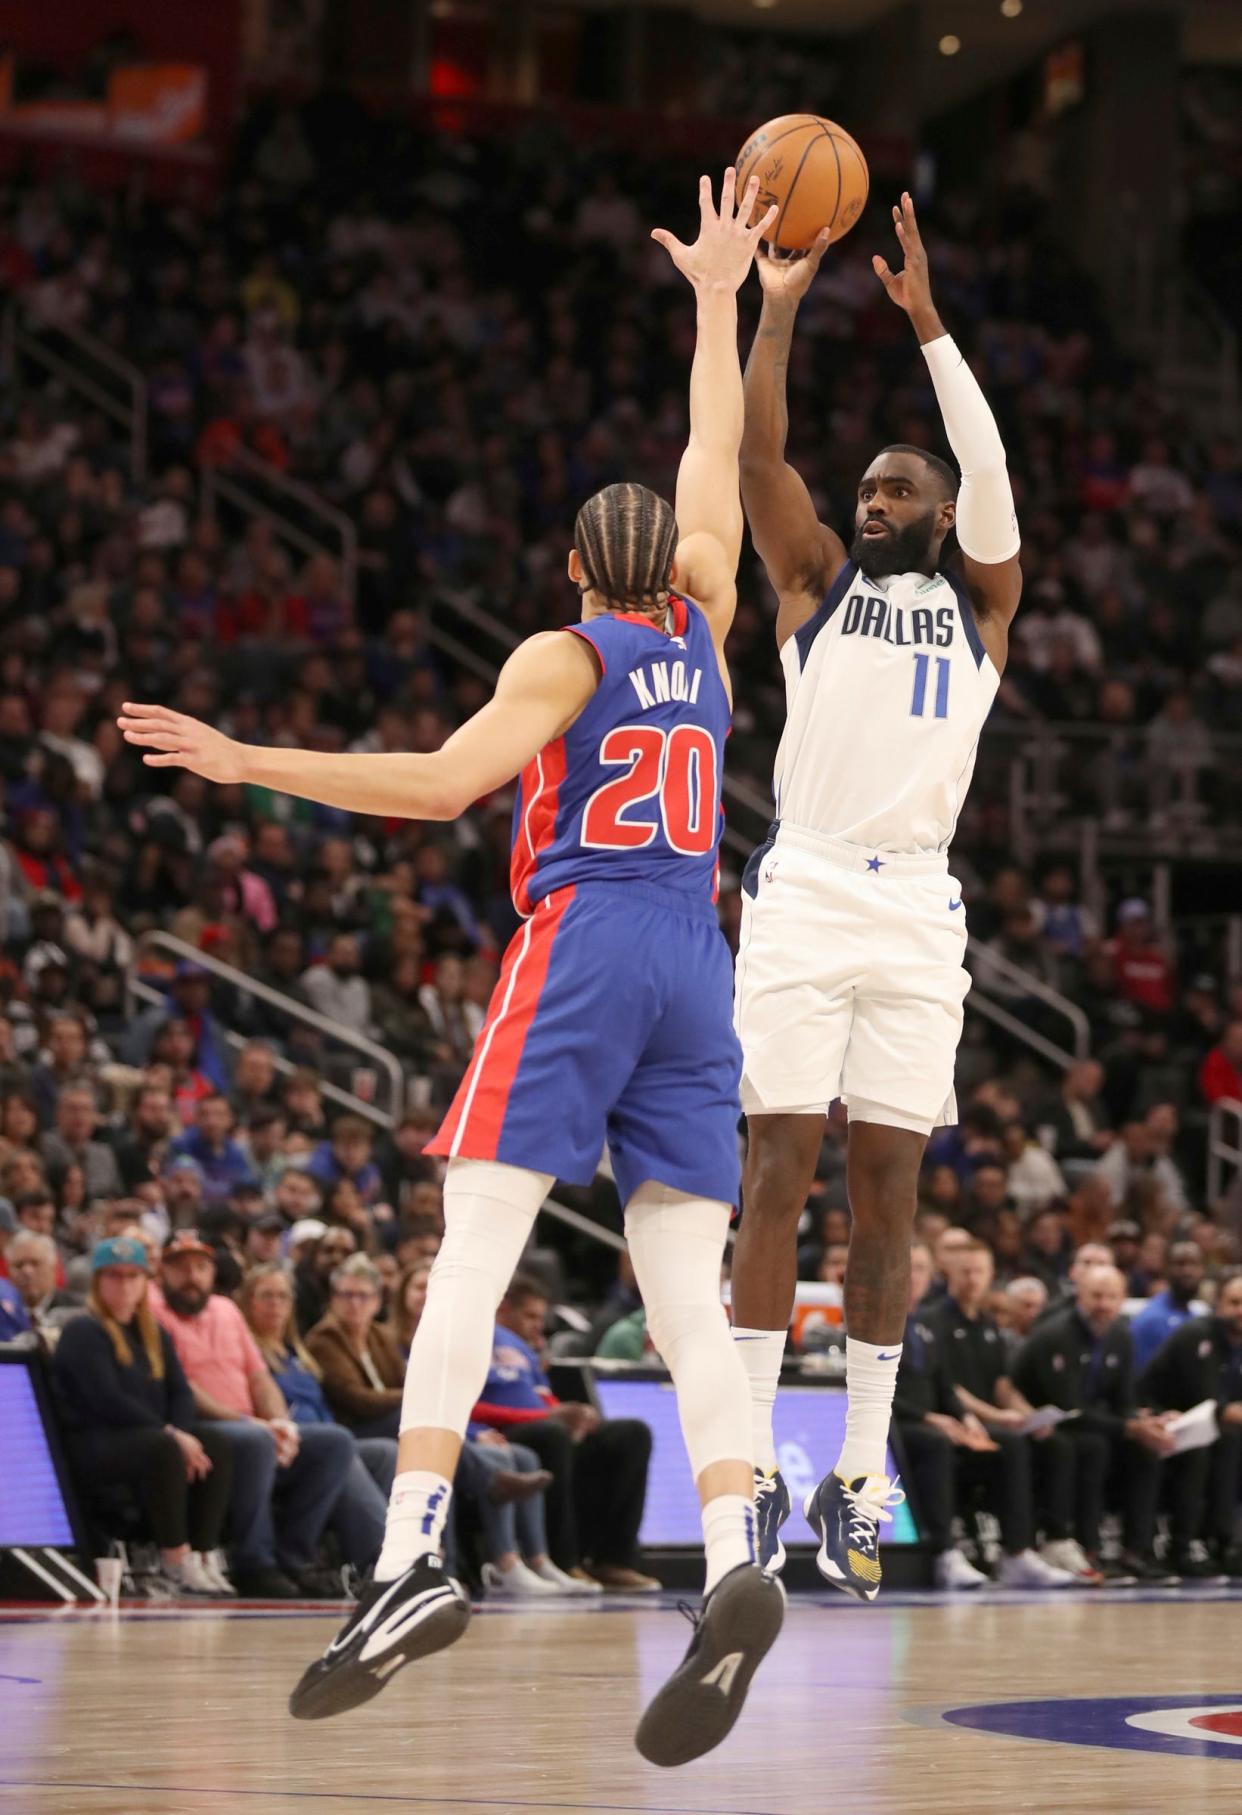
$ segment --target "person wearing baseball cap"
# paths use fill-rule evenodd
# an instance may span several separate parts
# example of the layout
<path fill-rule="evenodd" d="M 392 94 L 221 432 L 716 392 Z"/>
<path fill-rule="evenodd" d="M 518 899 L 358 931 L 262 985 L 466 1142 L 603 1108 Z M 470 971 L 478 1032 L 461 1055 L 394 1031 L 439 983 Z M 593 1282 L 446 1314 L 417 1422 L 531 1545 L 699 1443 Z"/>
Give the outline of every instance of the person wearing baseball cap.
<path fill-rule="evenodd" d="M 225 1437 L 202 1420 L 173 1344 L 151 1311 L 146 1247 L 132 1236 L 116 1235 L 98 1242 L 92 1252 L 87 1314 L 73 1318 L 64 1327 L 51 1362 L 70 1465 L 84 1502 L 103 1520 L 115 1512 L 99 1494 L 122 1483 L 135 1497 L 159 1549 L 158 1586 L 176 1595 L 215 1596 L 234 1593 L 217 1556 L 233 1479 L 232 1455 Z"/>
<path fill-rule="evenodd" d="M 341 1582 L 314 1567 L 319 1541 L 343 1489 L 355 1453 L 351 1434 L 336 1424 L 301 1428 L 295 1424 L 237 1304 L 216 1291 L 216 1256 L 197 1229 L 181 1229 L 169 1236 L 161 1255 L 159 1286 L 152 1291 L 153 1310 L 177 1351 L 201 1419 L 210 1421 L 231 1447 L 235 1471 L 229 1524 L 233 1535 L 233 1579 L 240 1593 L 260 1599 L 339 1598 Z M 272 1503 L 278 1476 L 281 1494 Z"/>

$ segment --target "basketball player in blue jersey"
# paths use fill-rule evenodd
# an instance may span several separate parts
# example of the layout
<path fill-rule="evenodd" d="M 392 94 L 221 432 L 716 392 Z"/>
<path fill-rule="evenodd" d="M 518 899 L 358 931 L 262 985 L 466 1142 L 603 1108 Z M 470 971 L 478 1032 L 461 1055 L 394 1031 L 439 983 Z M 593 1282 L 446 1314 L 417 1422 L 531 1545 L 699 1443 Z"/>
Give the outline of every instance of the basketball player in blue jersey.
<path fill-rule="evenodd" d="M 733 1272 L 734 1338 L 751 1378 L 761 1559 L 778 1569 L 785 1554 L 778 1534 L 790 1506 L 772 1439 L 772 1408 L 795 1295 L 796 1227 L 815 1174 L 829 1104 L 840 1096 L 848 1105 L 848 1191 L 853 1221 L 845 1289 L 849 1402 L 843 1451 L 804 1509 L 820 1539 L 819 1570 L 834 1585 L 870 1602 L 880 1588 L 879 1529 L 904 1495 L 886 1471 L 887 1437 L 908 1304 L 910 1240 L 920 1162 L 932 1126 L 956 1119 L 952 1082 L 965 993 L 965 913 L 945 856 L 973 767 L 977 742 L 999 682 L 1021 588 L 1018 530 L 1002 441 L 985 398 L 936 311 L 913 204 L 907 194 L 893 214 L 905 268 L 873 260 L 877 276 L 915 329 L 963 478 L 935 455 L 907 445 L 882 449 L 859 482 L 851 548 L 818 519 L 806 486 L 785 460 L 787 368 L 796 314 L 826 247 L 825 235 L 802 259 L 760 259 L 763 311 L 746 371 L 741 493 L 754 541 L 779 599 L 776 634 L 786 681 L 788 717 L 775 768 L 776 825 L 746 871 L 735 997 L 749 1143 Z M 941 566 L 945 538 L 956 528 L 962 573 Z"/>
<path fill-rule="evenodd" d="M 183 765 L 217 782 L 247 781 L 364 814 L 446 820 L 521 774 L 513 838 L 512 893 L 526 923 L 512 942 L 467 1074 L 431 1151 L 446 1156 L 445 1235 L 409 1361 L 394 1491 L 376 1574 L 338 1636 L 304 1674 L 289 1703 L 296 1717 L 318 1719 L 367 1702 L 403 1664 L 448 1646 L 465 1631 L 470 1604 L 441 1566 L 441 1540 L 463 1433 L 488 1371 L 495 1313 L 554 1178 L 589 1183 L 607 1139 L 650 1332 L 674 1379 L 686 1445 L 701 1500 L 707 1559 L 705 1599 L 686 1658 L 643 1715 L 636 1744 L 654 1764 L 679 1765 L 717 1745 L 736 1721 L 753 1674 L 783 1622 L 784 1590 L 757 1566 L 749 1387 L 720 1302 L 719 1275 L 729 1219 L 738 1195 L 739 1048 L 731 1026 L 731 961 L 714 912 L 724 749 L 732 707 L 723 644 L 733 616 L 742 525 L 737 458 L 744 417 L 735 298 L 774 210 L 748 228 L 757 181 L 737 210 L 731 169 L 716 212 L 709 178 L 700 183 L 700 235 L 693 247 L 655 232 L 697 294 L 698 336 L 690 383 L 690 440 L 678 474 L 676 510 L 639 485 L 609 486 L 579 512 L 568 571 L 582 594 L 582 623 L 531 638 L 508 659 L 491 702 L 432 755 L 329 755 L 239 746 L 198 722 L 156 707 L 125 706 L 120 726 L 153 766 Z"/>

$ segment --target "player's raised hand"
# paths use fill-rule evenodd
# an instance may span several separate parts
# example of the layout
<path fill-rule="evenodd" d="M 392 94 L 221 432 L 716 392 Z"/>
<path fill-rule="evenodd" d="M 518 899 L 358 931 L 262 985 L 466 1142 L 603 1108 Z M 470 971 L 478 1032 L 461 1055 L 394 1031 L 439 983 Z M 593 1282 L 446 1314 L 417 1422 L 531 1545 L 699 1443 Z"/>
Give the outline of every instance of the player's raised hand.
<path fill-rule="evenodd" d="M 778 301 L 799 302 L 808 290 L 831 239 L 831 229 L 825 227 L 806 251 L 783 254 L 761 248 L 756 259 L 763 293 Z"/>
<path fill-rule="evenodd" d="M 652 237 L 667 250 L 674 263 L 696 290 L 736 291 L 744 280 L 755 257 L 761 235 L 775 222 L 777 207 L 770 207 L 756 223 L 750 224 L 759 186 L 757 174 L 750 180 L 739 205 L 736 198 L 736 171 L 731 167 L 724 172 L 719 210 L 715 207 L 710 176 L 701 176 L 699 185 L 700 233 L 694 244 L 688 247 L 665 229 L 652 229 Z"/>
<path fill-rule="evenodd" d="M 913 318 L 921 312 L 929 312 L 933 309 L 927 256 L 918 226 L 912 196 L 904 191 L 899 205 L 893 208 L 893 219 L 904 262 L 902 270 L 894 274 L 884 258 L 878 255 L 872 257 L 873 268 L 893 302 Z"/>
<path fill-rule="evenodd" d="M 182 766 L 214 783 L 235 783 L 245 778 L 242 746 L 194 718 L 164 707 L 126 702 L 117 723 L 127 742 L 151 752 L 143 756 L 143 764 L 155 768 Z"/>

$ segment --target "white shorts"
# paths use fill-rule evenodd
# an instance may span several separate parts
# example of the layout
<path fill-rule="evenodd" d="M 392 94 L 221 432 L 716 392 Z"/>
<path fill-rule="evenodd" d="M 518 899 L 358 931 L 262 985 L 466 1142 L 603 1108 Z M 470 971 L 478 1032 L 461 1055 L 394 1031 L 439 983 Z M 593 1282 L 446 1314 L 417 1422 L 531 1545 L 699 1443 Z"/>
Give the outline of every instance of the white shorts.
<path fill-rule="evenodd" d="M 958 1120 L 952 1081 L 970 977 L 963 967 L 966 939 L 965 911 L 945 857 L 885 855 L 782 825 L 745 882 L 735 990 L 735 1025 L 743 1050 L 742 1105 L 747 1114 L 826 1113 L 833 1099 L 844 1098 L 852 1118 L 925 1133 Z"/>

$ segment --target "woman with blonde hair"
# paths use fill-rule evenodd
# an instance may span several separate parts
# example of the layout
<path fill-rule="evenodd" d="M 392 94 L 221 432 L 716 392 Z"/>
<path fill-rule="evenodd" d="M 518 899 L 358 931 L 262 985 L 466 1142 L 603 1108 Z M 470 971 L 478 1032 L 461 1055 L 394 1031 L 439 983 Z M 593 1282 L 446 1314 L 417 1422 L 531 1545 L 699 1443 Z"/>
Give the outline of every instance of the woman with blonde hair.
<path fill-rule="evenodd" d="M 98 1503 L 100 1491 L 122 1484 L 133 1490 L 160 1550 L 159 1584 L 180 1595 L 232 1595 L 218 1553 L 232 1481 L 232 1453 L 226 1437 L 198 1418 L 194 1399 L 169 1336 L 158 1325 L 148 1302 L 148 1256 L 141 1241 L 118 1235 L 96 1244 L 91 1257 L 91 1280 L 86 1313 L 66 1323 L 51 1363 L 71 1469 L 85 1504 Z"/>
<path fill-rule="evenodd" d="M 284 1395 L 292 1419 L 299 1425 L 335 1423 L 321 1386 L 322 1371 L 297 1332 L 292 1274 L 278 1261 L 252 1267 L 239 1290 L 238 1303 L 271 1374 Z M 329 1522 L 339 1539 L 344 1560 L 360 1571 L 372 1565 L 382 1542 L 387 1503 L 396 1467 L 396 1438 L 380 1435 L 355 1438 L 355 1455 Z"/>

